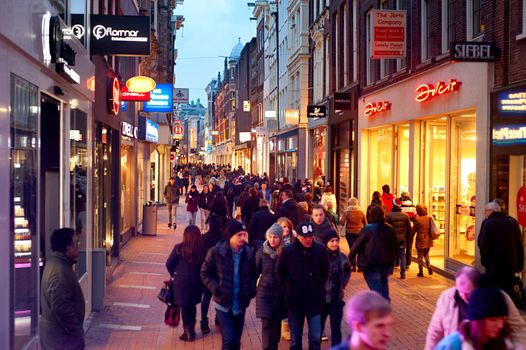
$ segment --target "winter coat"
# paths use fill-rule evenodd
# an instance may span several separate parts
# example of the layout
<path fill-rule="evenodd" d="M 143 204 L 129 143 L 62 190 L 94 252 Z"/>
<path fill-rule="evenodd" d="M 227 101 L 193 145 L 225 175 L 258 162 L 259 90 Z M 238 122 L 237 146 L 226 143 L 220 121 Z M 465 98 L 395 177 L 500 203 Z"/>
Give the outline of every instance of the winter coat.
<path fill-rule="evenodd" d="M 329 268 L 329 275 L 325 286 L 326 294 L 325 302 L 328 303 L 336 301 L 343 301 L 344 297 L 344 290 L 350 278 L 351 274 L 350 262 L 347 256 L 338 250 L 336 251 L 332 251 L 328 250 Z"/>
<path fill-rule="evenodd" d="M 361 271 L 378 268 L 393 268 L 396 257 L 398 254 L 398 240 L 394 228 L 388 224 L 380 222 L 377 222 L 366 225 L 362 230 L 353 245 L 350 253 L 351 261 L 358 253 L 358 265 Z"/>
<path fill-rule="evenodd" d="M 520 229 L 516 220 L 503 213 L 495 212 L 490 215 L 482 224 L 478 240 L 478 245 L 480 249 L 481 263 L 485 267 L 488 274 L 495 275 L 504 274 L 509 275 L 523 270 L 524 260 L 524 251 Z"/>
<path fill-rule="evenodd" d="M 299 208 L 296 201 L 291 198 L 282 203 L 279 208 L 278 215 L 280 217 L 286 217 L 293 222 L 293 227 L 297 226 L 299 222 L 303 220 L 303 209 Z"/>
<path fill-rule="evenodd" d="M 367 221 L 364 213 L 359 207 L 355 208 L 349 206 L 342 216 L 341 215 L 340 224 L 346 224 L 346 233 L 351 234 L 358 234 L 363 227 L 367 225 Z"/>
<path fill-rule="evenodd" d="M 43 349 L 63 350 L 74 349 L 83 349 L 85 346 L 83 324 L 85 313 L 85 300 L 80 286 L 78 282 L 78 277 L 72 267 L 75 262 L 68 258 L 64 253 L 53 251 L 44 268 L 41 283 L 41 318 L 39 323 L 41 343 Z"/>
<path fill-rule="evenodd" d="M 321 314 L 322 308 L 325 302 L 325 284 L 327 280 L 329 271 L 328 259 L 326 248 L 321 244 L 314 242 L 310 248 L 304 247 L 299 240 L 295 240 L 292 244 L 284 247 L 278 258 L 276 267 L 280 284 L 284 292 L 288 308 L 294 312 L 303 315 L 310 316 Z"/>
<path fill-rule="evenodd" d="M 381 197 L 382 202 L 385 206 L 387 213 L 388 213 L 392 210 L 393 204 L 393 202 L 392 202 L 395 197 L 393 194 L 389 193 L 383 193 Z"/>
<path fill-rule="evenodd" d="M 209 250 L 200 271 L 201 279 L 205 286 L 209 289 L 213 296 L 213 300 L 220 305 L 226 308 L 231 308 L 233 304 L 234 290 L 234 265 L 232 249 L 228 240 L 223 240 Z M 248 245 L 244 245 L 241 249 L 241 260 L 239 268 L 240 282 L 239 300 L 241 308 L 246 309 L 249 305 L 251 300 L 256 294 L 256 271 L 254 254 Z"/>
<path fill-rule="evenodd" d="M 179 200 L 180 189 L 178 185 L 174 182 L 174 186 L 169 183 L 166 185 L 163 193 L 166 203 L 170 204 L 177 203 Z"/>
<path fill-rule="evenodd" d="M 197 191 L 193 192 L 189 191 L 186 197 L 185 203 L 186 202 L 187 204 L 186 211 L 191 212 L 197 212 L 198 210 L 198 206 L 200 198 L 200 196 L 198 192 Z"/>
<path fill-rule="evenodd" d="M 200 193 L 199 200 L 199 208 L 207 210 L 210 210 L 214 196 L 214 194 L 210 192 L 206 193 L 205 194 L 204 191 Z"/>
<path fill-rule="evenodd" d="M 236 202 L 236 207 L 242 207 L 245 202 L 250 196 L 248 191 L 242 191 L 239 195 L 239 196 Z"/>
<path fill-rule="evenodd" d="M 214 227 L 210 226 L 210 230 L 203 235 L 202 237 L 202 241 L 203 247 L 205 254 L 209 251 L 208 250 L 215 246 L 223 237 L 223 233 L 220 226 Z"/>
<path fill-rule="evenodd" d="M 263 245 L 258 251 L 256 255 L 256 265 L 257 275 L 260 276 L 257 288 L 256 301 L 256 317 L 261 318 L 277 318 L 282 319 L 287 317 L 287 310 L 283 292 L 279 283 L 276 270 L 276 265 L 278 254 L 275 250 L 268 245 L 268 240 Z M 268 253 L 272 250 L 272 255 Z"/>
<path fill-rule="evenodd" d="M 441 341 L 439 343 L 435 348 L 435 350 L 475 350 L 475 348 L 469 340 L 465 339 L 459 331 L 455 331 L 455 332 L 451 334 L 445 338 Z M 498 350 L 517 350 L 517 348 L 510 339 L 505 339 L 505 347 Z"/>
<path fill-rule="evenodd" d="M 453 333 L 459 328 L 458 319 L 459 309 L 455 298 L 456 288 L 452 287 L 442 292 L 436 304 L 436 307 L 428 327 L 425 346 L 424 350 L 433 350 L 440 340 Z M 522 346 L 522 350 L 526 345 L 526 332 L 524 332 L 526 323 L 515 306 L 508 294 L 503 292 L 508 308 L 508 317 L 507 322 L 510 327 L 511 336 L 515 344 Z"/>
<path fill-rule="evenodd" d="M 272 214 L 267 206 L 259 208 L 252 216 L 248 225 L 247 230 L 249 234 L 249 242 L 251 243 L 256 240 L 264 241 L 266 232 L 276 221 L 276 217 Z"/>
<path fill-rule="evenodd" d="M 433 241 L 430 232 L 430 216 L 426 214 L 427 215 L 420 216 L 416 218 L 413 229 L 413 233 L 416 234 L 415 245 L 417 249 L 422 249 L 429 248 L 433 246 Z"/>
<path fill-rule="evenodd" d="M 191 306 L 200 304 L 203 287 L 200 277 L 200 269 L 202 262 L 202 260 L 192 264 L 188 259 L 182 256 L 180 250 L 182 243 L 175 246 L 166 262 L 166 267 L 170 275 L 174 277 L 173 286 L 173 292 L 174 294 L 173 301 L 175 305 L 186 306 Z"/>
<path fill-rule="evenodd" d="M 329 230 L 334 229 L 334 228 L 328 218 L 325 218 L 323 222 L 319 225 L 313 222 L 311 218 L 311 224 L 313 229 L 314 237 L 315 240 L 323 245 L 325 245 L 324 239 L 325 235 Z"/>
<path fill-rule="evenodd" d="M 324 192 L 321 198 L 320 204 L 323 205 L 326 210 L 328 210 L 327 202 L 332 202 L 332 207 L 335 213 L 336 211 L 337 213 L 337 205 L 336 198 L 335 194 L 327 192 Z"/>
<path fill-rule="evenodd" d="M 404 200 L 401 205 L 401 210 L 406 214 L 407 214 L 412 221 L 416 218 L 417 214 L 416 212 L 416 208 L 413 204 L 411 200 Z"/>
<path fill-rule="evenodd" d="M 386 218 L 388 223 L 394 227 L 398 238 L 398 242 L 405 242 L 409 237 L 411 233 L 411 227 L 410 220 L 409 216 L 396 207 L 393 207 L 392 211 L 388 214 Z"/>
<path fill-rule="evenodd" d="M 260 200 L 259 196 L 252 196 L 254 197 L 250 197 L 246 200 L 241 208 L 241 215 L 244 223 L 247 225 L 249 224 L 250 220 L 253 215 L 259 208 L 259 204 Z"/>

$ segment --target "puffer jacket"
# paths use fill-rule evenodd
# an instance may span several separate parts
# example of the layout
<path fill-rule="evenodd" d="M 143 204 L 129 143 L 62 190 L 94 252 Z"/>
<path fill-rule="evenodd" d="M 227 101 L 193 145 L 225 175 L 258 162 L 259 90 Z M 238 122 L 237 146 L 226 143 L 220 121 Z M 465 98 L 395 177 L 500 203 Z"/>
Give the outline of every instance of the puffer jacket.
<path fill-rule="evenodd" d="M 257 287 L 256 302 L 256 318 L 277 318 L 282 319 L 287 317 L 287 310 L 285 302 L 284 295 L 278 280 L 276 270 L 276 265 L 278 254 L 279 253 L 268 245 L 268 240 L 263 245 L 258 251 L 256 255 L 256 268 L 258 276 L 261 276 Z"/>
<path fill-rule="evenodd" d="M 75 273 L 72 267 L 74 262 L 63 253 L 54 251 L 45 265 L 41 285 L 41 319 L 39 323 L 41 343 L 43 349 L 61 350 L 78 349 L 83 349 L 85 345 L 84 336 L 83 324 L 85 313 L 85 300 L 80 286 L 78 282 L 78 277 Z"/>
<path fill-rule="evenodd" d="M 398 239 L 394 229 L 391 225 L 381 222 L 376 222 L 367 225 L 363 228 L 353 246 L 349 255 L 351 259 L 358 254 L 358 266 L 363 271 L 376 268 L 393 268 L 396 257 L 398 253 Z"/>
<path fill-rule="evenodd" d="M 217 303 L 226 308 L 231 308 L 233 304 L 234 288 L 234 268 L 233 253 L 228 240 L 223 240 L 209 250 L 201 268 L 200 274 L 203 284 L 209 289 L 213 296 L 213 300 Z M 252 250 L 248 245 L 244 245 L 241 253 L 240 272 L 240 288 L 239 295 L 240 306 L 244 309 L 248 307 L 251 299 L 255 297 L 256 293 L 256 274 L 255 259 Z"/>
<path fill-rule="evenodd" d="M 363 227 L 367 225 L 367 221 L 364 212 L 359 208 L 348 207 L 344 214 L 342 215 L 340 220 L 340 224 L 346 224 L 346 233 L 351 234 L 358 234 Z"/>
<path fill-rule="evenodd" d="M 325 302 L 328 303 L 336 301 L 343 301 L 344 297 L 344 290 L 350 278 L 351 274 L 350 262 L 347 256 L 338 250 L 334 251 L 328 250 L 329 268 L 329 275 L 325 286 L 326 294 Z"/>
<path fill-rule="evenodd" d="M 429 215 L 424 215 L 416 218 L 415 223 L 413 229 L 413 233 L 416 234 L 415 245 L 417 249 L 422 249 L 429 248 L 433 246 L 433 241 L 430 232 L 430 219 Z"/>
<path fill-rule="evenodd" d="M 393 207 L 392 211 L 387 216 L 387 222 L 392 225 L 395 229 L 399 242 L 404 242 L 408 239 L 411 232 L 411 228 L 410 219 L 408 215 L 403 212 L 399 208 Z"/>

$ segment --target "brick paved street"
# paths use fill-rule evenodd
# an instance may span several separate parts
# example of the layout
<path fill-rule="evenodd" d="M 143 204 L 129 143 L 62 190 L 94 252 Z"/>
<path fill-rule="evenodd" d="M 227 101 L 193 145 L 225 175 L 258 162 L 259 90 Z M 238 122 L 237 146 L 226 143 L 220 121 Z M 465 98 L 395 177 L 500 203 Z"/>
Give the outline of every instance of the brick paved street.
<path fill-rule="evenodd" d="M 197 341 L 190 343 L 181 342 L 178 338 L 182 331 L 182 323 L 177 330 L 164 326 L 163 319 L 165 305 L 158 301 L 156 297 L 163 280 L 168 278 L 164 264 L 175 243 L 181 242 L 186 214 L 183 206 L 179 206 L 177 219 L 178 225 L 176 231 L 167 229 L 167 208 L 159 208 L 158 236 L 140 236 L 127 243 L 121 253 L 121 260 L 107 286 L 104 311 L 92 314 L 89 321 L 86 341 L 89 349 L 124 349 L 128 350 L 143 349 L 220 349 L 221 343 L 219 328 L 213 326 L 210 334 L 203 337 L 197 327 Z M 406 280 L 399 280 L 397 270 L 390 280 L 390 288 L 396 322 L 390 349 L 423 349 L 425 333 L 437 299 L 442 291 L 454 282 L 436 274 L 431 277 L 417 278 L 414 262 Z M 255 317 L 255 300 L 247 311 L 241 349 L 261 349 L 261 321 Z M 361 273 L 354 273 L 346 290 L 347 297 L 360 290 L 367 289 Z M 288 349 L 290 343 L 281 339 L 280 349 Z M 322 349 L 330 349 L 329 342 L 323 342 Z M 349 333 L 343 324 L 344 338 Z M 197 324 L 201 318 L 198 304 Z M 329 325 L 326 325 L 326 333 L 329 334 Z M 212 321 L 214 312 L 211 305 Z M 304 335 L 305 350 L 307 342 Z M 342 249 L 347 250 L 346 244 Z"/>

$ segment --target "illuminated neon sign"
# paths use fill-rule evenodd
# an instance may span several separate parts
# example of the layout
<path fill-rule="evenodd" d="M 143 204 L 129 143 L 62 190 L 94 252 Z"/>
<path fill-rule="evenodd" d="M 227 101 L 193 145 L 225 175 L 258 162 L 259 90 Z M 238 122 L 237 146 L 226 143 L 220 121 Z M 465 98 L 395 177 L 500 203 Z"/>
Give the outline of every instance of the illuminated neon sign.
<path fill-rule="evenodd" d="M 443 82 L 438 82 L 436 87 L 431 84 L 422 84 L 416 88 L 417 95 L 416 97 L 416 101 L 421 103 L 422 102 L 428 101 L 437 96 L 443 95 L 454 91 L 458 91 L 460 86 L 462 83 L 454 79 L 450 79 L 447 84 Z"/>
<path fill-rule="evenodd" d="M 375 114 L 389 110 L 390 110 L 391 106 L 391 102 L 389 101 L 385 101 L 381 102 L 371 102 L 367 103 L 364 107 L 365 111 L 364 113 L 366 117 L 369 117 Z"/>
<path fill-rule="evenodd" d="M 498 145 L 509 145 L 526 144 L 526 125 L 503 125 L 501 126 L 495 126 L 492 131 L 492 140 L 493 144 Z"/>

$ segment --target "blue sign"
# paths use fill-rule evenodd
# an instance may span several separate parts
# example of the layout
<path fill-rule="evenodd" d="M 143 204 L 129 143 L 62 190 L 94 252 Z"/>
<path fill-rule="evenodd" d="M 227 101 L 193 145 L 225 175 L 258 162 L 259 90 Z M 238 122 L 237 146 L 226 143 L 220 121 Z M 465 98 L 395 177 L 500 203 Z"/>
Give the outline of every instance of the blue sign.
<path fill-rule="evenodd" d="M 520 90 L 509 90 L 498 94 L 497 103 L 498 112 L 500 115 L 517 116 L 521 117 L 526 116 L 526 92 L 525 88 Z"/>
<path fill-rule="evenodd" d="M 121 101 L 121 110 L 122 112 L 126 112 L 127 110 L 127 101 Z"/>
<path fill-rule="evenodd" d="M 139 139 L 142 140 L 151 142 L 156 143 L 158 142 L 159 134 L 159 127 L 156 123 L 145 117 L 140 116 L 139 119 Z"/>
<path fill-rule="evenodd" d="M 213 147 L 212 144 L 208 144 L 207 147 L 207 152 L 212 152 L 213 151 Z"/>
<path fill-rule="evenodd" d="M 144 112 L 172 112 L 173 98 L 173 84 L 157 84 L 155 89 L 150 93 L 150 101 L 144 103 Z"/>
<path fill-rule="evenodd" d="M 497 125 L 493 127 L 492 134 L 492 140 L 493 144 L 498 145 L 509 145 L 507 146 L 516 145 L 522 145 L 526 144 L 526 125 Z"/>

